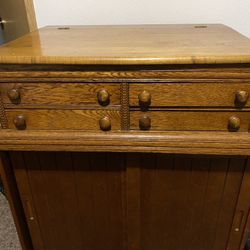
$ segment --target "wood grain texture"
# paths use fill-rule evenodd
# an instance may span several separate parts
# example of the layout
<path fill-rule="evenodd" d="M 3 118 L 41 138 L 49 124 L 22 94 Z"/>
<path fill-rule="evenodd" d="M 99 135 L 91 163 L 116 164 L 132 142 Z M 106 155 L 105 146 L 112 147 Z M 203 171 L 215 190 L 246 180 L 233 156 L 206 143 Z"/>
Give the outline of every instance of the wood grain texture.
<path fill-rule="evenodd" d="M 151 120 L 151 126 L 150 130 L 175 131 L 229 131 L 228 124 L 229 118 L 233 116 L 240 118 L 240 132 L 247 132 L 249 128 L 250 122 L 250 117 L 248 112 L 232 112 L 222 111 L 218 112 L 210 111 L 196 111 L 189 110 L 185 111 L 148 111 L 150 112 L 132 111 L 130 113 L 130 130 L 139 130 L 139 119 L 145 116 L 149 117 Z"/>
<path fill-rule="evenodd" d="M 119 111 L 111 110 L 30 110 L 24 109 L 22 110 L 7 110 L 6 113 L 10 128 L 15 128 L 13 121 L 16 116 L 21 115 L 25 117 L 27 129 L 33 130 L 44 130 L 48 129 L 53 130 L 58 129 L 83 130 L 91 130 L 100 131 L 99 120 L 107 116 L 111 119 L 112 130 L 120 130 L 121 125 L 120 122 L 120 116 Z"/>
<path fill-rule="evenodd" d="M 10 160 L 12 164 L 15 168 L 14 172 L 18 189 L 22 203 L 26 219 L 26 222 L 29 228 L 29 232 L 32 237 L 32 244 L 34 249 L 43 250 L 45 249 L 44 246 L 43 240 L 41 235 L 40 228 L 38 223 L 36 210 L 34 204 L 34 195 L 31 189 L 30 190 L 29 178 L 29 174 L 26 170 L 25 168 L 26 164 L 26 160 L 21 152 L 17 152 L 15 153 L 11 153 L 10 156 Z M 34 167 L 37 166 L 36 164 Z M 35 175 L 34 178 L 35 180 Z"/>
<path fill-rule="evenodd" d="M 236 63 L 250 63 L 250 43 L 249 39 L 232 30 L 228 27 L 221 25 L 205 25 L 204 28 L 194 25 L 136 25 L 130 26 L 71 26 L 66 29 L 62 27 L 50 27 L 44 28 L 23 37 L 0 48 L 0 63 L 49 64 L 121 64 L 125 65 L 146 64 L 203 64 Z"/>
<path fill-rule="evenodd" d="M 143 91 L 148 91 L 151 95 L 151 106 L 190 107 L 204 106 L 211 107 L 220 107 L 218 106 L 227 107 L 237 107 L 237 103 L 235 101 L 235 96 L 238 91 L 242 90 L 250 93 L 250 84 L 242 84 L 239 80 L 239 83 L 171 83 L 159 83 L 137 84 L 130 84 L 130 106 L 139 106 L 138 95 Z M 248 101 L 243 107 L 249 107 L 250 102 Z"/>
<path fill-rule="evenodd" d="M 17 186 L 14 173 L 8 153 L 5 153 L 1 152 L 0 157 L 0 168 L 1 178 L 3 182 L 8 201 L 8 202 L 10 206 L 13 217 L 16 227 L 20 242 L 22 246 L 23 250 L 30 250 L 33 248 L 32 243 L 25 218 L 24 212 L 22 208 L 22 204 L 19 196 L 19 192 Z"/>
<path fill-rule="evenodd" d="M 124 170 L 124 165 L 121 154 L 103 153 L 99 154 L 69 153 L 12 153 L 11 158 L 14 165 L 14 171 L 25 172 L 25 176 L 16 175 L 19 186 L 20 193 L 26 192 L 23 184 L 24 180 L 33 194 L 34 207 L 37 215 L 32 222 L 38 224 L 39 228 L 32 237 L 38 234 L 43 238 L 43 247 L 38 244 L 34 244 L 34 249 L 68 249 L 76 250 L 84 249 L 88 250 L 107 249 L 115 250 L 123 248 L 124 239 L 123 230 L 124 225 L 123 216 L 123 209 L 121 195 L 122 189 L 121 176 Z M 24 158 L 24 165 L 20 165 L 18 157 Z"/>
<path fill-rule="evenodd" d="M 109 132 L 108 134 L 100 132 L 95 132 L 69 131 L 65 130 L 59 131 L 44 131 L 40 130 L 36 131 L 32 130 L 21 131 L 9 130 L 2 130 L 0 133 L 0 150 L 31 151 L 65 151 L 88 152 L 155 152 L 181 154 L 201 154 L 232 155 L 250 155 L 250 137 L 249 133 L 210 132 L 186 132 L 182 131 L 174 132 L 132 132 Z"/>
<path fill-rule="evenodd" d="M 7 96 L 7 92 L 12 89 L 17 89 L 20 93 L 20 100 L 17 104 L 42 105 L 80 105 L 93 104 L 98 106 L 97 93 L 103 89 L 107 90 L 110 95 L 110 105 L 120 105 L 120 88 L 119 84 L 113 84 L 91 83 L 82 84 L 66 83 L 22 83 L 13 83 L 9 84 L 8 83 L 4 84 L 1 84 L 0 88 L 4 104 L 13 104 Z"/>
<path fill-rule="evenodd" d="M 166 155 L 142 155 L 140 158 L 140 191 L 141 195 L 140 204 L 141 215 L 140 217 L 141 233 L 140 241 L 142 250 L 159 249 L 190 249 L 217 250 L 226 249 L 227 240 L 230 230 L 238 193 L 244 169 L 244 159 L 216 158 L 218 157 L 206 158 L 201 158 L 177 157 Z M 235 171 L 235 163 L 239 165 Z"/>
<path fill-rule="evenodd" d="M 249 177 L 250 133 L 249 101 L 240 106 L 234 104 L 237 91 L 243 91 L 238 99 L 246 100 L 250 91 L 250 41 L 224 25 L 138 25 L 133 26 L 96 26 L 48 27 L 32 33 L 0 48 L 0 88 L 3 101 L 0 113 L 2 120 L 6 112 L 6 125 L 0 131 L 0 150 L 7 151 L 11 161 L 0 162 L 4 168 L 14 172 L 17 195 L 13 193 L 11 198 L 16 198 L 23 203 L 20 212 L 28 227 L 22 233 L 31 236 L 34 249 L 137 250 L 167 249 L 172 250 L 242 250 L 250 223 Z M 147 115 L 152 127 L 149 131 L 139 131 L 139 119 Z M 140 97 L 145 102 L 151 98 L 150 106 L 142 110 L 138 103 L 138 96 L 144 89 L 150 93 Z M 228 132 L 228 119 L 233 127 L 239 128 L 238 132 Z M 99 128 L 108 129 L 111 121 L 112 131 L 104 132 Z M 110 104 L 102 107 L 101 102 L 106 103 L 110 93 Z M 10 88 L 19 88 L 11 93 L 7 93 Z M 13 120 L 19 129 L 26 127 L 22 132 L 16 129 Z M 14 103 L 20 93 L 20 102 Z"/>
<path fill-rule="evenodd" d="M 43 65 L 27 65 L 0 64 L 0 82 L 25 82 L 90 82 L 116 82 L 131 81 L 137 82 L 138 80 L 144 82 L 184 82 L 180 79 L 185 79 L 185 82 L 214 82 L 213 78 L 218 82 L 221 78 L 220 82 L 239 82 L 239 79 L 249 83 L 250 73 L 250 64 L 233 64 L 211 65 L 143 65 L 143 67 L 140 65 Z"/>
<path fill-rule="evenodd" d="M 250 192 L 249 194 L 250 186 L 250 163 L 248 159 L 245 165 L 245 173 L 242 179 L 241 189 L 240 191 L 238 200 L 235 212 L 234 221 L 233 219 L 232 227 L 230 232 L 230 236 L 228 246 L 228 250 L 240 249 L 244 249 L 250 225 Z"/>
<path fill-rule="evenodd" d="M 43 240 L 43 247 L 38 241 L 34 243 L 34 249 L 83 249 L 90 250 L 103 249 L 146 250 L 155 248 L 160 249 L 220 250 L 226 248 L 238 195 L 241 185 L 246 158 L 220 157 L 197 157 L 154 154 L 89 153 L 22 152 L 12 152 L 11 158 L 21 195 L 32 191 L 33 207 L 37 213 L 32 222 L 38 225 L 39 229 L 32 233 L 33 241 L 38 234 Z"/>

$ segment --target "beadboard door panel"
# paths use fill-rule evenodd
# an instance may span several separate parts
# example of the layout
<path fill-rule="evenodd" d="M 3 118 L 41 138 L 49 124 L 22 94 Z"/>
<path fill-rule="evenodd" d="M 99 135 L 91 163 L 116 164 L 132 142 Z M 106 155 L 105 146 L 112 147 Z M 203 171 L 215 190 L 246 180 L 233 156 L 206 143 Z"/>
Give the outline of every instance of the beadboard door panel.
<path fill-rule="evenodd" d="M 177 249 L 208 250 L 219 250 L 226 249 L 230 234 L 233 219 L 246 163 L 246 157 L 233 158 L 227 157 L 178 156 L 163 154 L 133 154 L 111 153 L 14 152 L 10 155 L 32 240 L 35 249 L 74 249 L 99 250 L 104 249 L 127 250 Z"/>
<path fill-rule="evenodd" d="M 176 157 L 162 154 L 160 155 L 149 155 L 137 156 L 133 161 L 137 161 L 139 171 L 140 191 L 138 195 L 140 202 L 138 206 L 140 209 L 138 220 L 140 227 L 140 247 L 137 249 L 150 250 L 154 249 L 189 250 L 219 250 L 226 249 L 238 194 L 241 184 L 245 163 L 245 159 L 239 159 L 215 157 L 210 158 L 202 157 Z"/>
<path fill-rule="evenodd" d="M 71 250 L 84 249 L 88 250 L 107 249 L 114 250 L 121 249 L 125 249 L 125 222 L 122 183 L 124 164 L 119 155 L 109 154 L 104 154 L 36 153 L 11 153 L 12 162 L 15 168 L 15 173 L 19 189 L 22 199 L 28 202 L 33 214 L 26 210 L 26 216 L 35 249 L 59 249 Z"/>

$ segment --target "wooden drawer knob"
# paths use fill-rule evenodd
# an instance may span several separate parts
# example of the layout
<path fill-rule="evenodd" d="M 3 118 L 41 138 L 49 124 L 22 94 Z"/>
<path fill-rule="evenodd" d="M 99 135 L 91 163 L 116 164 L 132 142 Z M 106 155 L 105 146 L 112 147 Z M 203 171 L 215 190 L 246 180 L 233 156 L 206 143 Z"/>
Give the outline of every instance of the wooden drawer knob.
<path fill-rule="evenodd" d="M 107 116 L 102 118 L 99 120 L 100 129 L 104 131 L 108 131 L 111 130 L 111 119 Z"/>
<path fill-rule="evenodd" d="M 241 122 L 239 118 L 235 116 L 231 116 L 233 117 L 230 117 L 228 123 L 228 127 L 230 131 L 238 131 L 240 128 L 240 124 Z"/>
<path fill-rule="evenodd" d="M 139 119 L 139 126 L 141 130 L 149 130 L 151 126 L 151 121 L 150 117 L 149 117 L 147 115 L 143 116 L 143 117 Z"/>
<path fill-rule="evenodd" d="M 144 90 L 138 95 L 139 103 L 139 105 L 145 107 L 145 106 L 149 106 L 151 103 L 151 95 L 148 91 Z"/>
<path fill-rule="evenodd" d="M 17 115 L 14 119 L 14 121 L 13 119 L 14 124 L 18 130 L 22 130 L 26 129 L 26 120 L 24 116 L 22 115 Z"/>
<path fill-rule="evenodd" d="M 110 102 L 110 95 L 108 91 L 104 89 L 100 90 L 97 94 L 97 98 L 100 105 L 105 106 L 109 104 Z"/>
<path fill-rule="evenodd" d="M 247 91 L 239 90 L 241 91 L 237 91 L 235 97 L 236 106 L 237 105 L 242 105 L 246 104 L 247 100 L 248 100 L 249 94 Z"/>
<path fill-rule="evenodd" d="M 7 94 L 9 98 L 12 102 L 18 102 L 20 99 L 20 92 L 19 90 L 14 88 L 14 89 L 9 90 Z"/>

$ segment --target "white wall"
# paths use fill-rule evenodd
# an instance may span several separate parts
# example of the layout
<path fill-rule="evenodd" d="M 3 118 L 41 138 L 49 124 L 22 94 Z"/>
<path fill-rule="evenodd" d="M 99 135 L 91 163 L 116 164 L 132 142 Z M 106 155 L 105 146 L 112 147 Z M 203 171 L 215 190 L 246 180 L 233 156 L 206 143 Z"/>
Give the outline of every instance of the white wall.
<path fill-rule="evenodd" d="M 168 23 L 222 23 L 230 26 L 247 36 L 250 37 L 250 0 L 34 0 L 38 23 L 39 27 L 48 25 L 99 24 L 123 24 Z"/>

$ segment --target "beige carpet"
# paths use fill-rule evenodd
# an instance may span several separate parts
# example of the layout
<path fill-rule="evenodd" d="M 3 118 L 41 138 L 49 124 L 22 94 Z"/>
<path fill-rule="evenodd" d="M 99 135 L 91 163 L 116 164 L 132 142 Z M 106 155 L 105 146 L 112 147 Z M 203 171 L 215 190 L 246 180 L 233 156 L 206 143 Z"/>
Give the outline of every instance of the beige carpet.
<path fill-rule="evenodd" d="M 21 250 L 21 247 L 18 238 L 15 228 L 12 216 L 6 198 L 0 192 L 0 250 Z"/>

